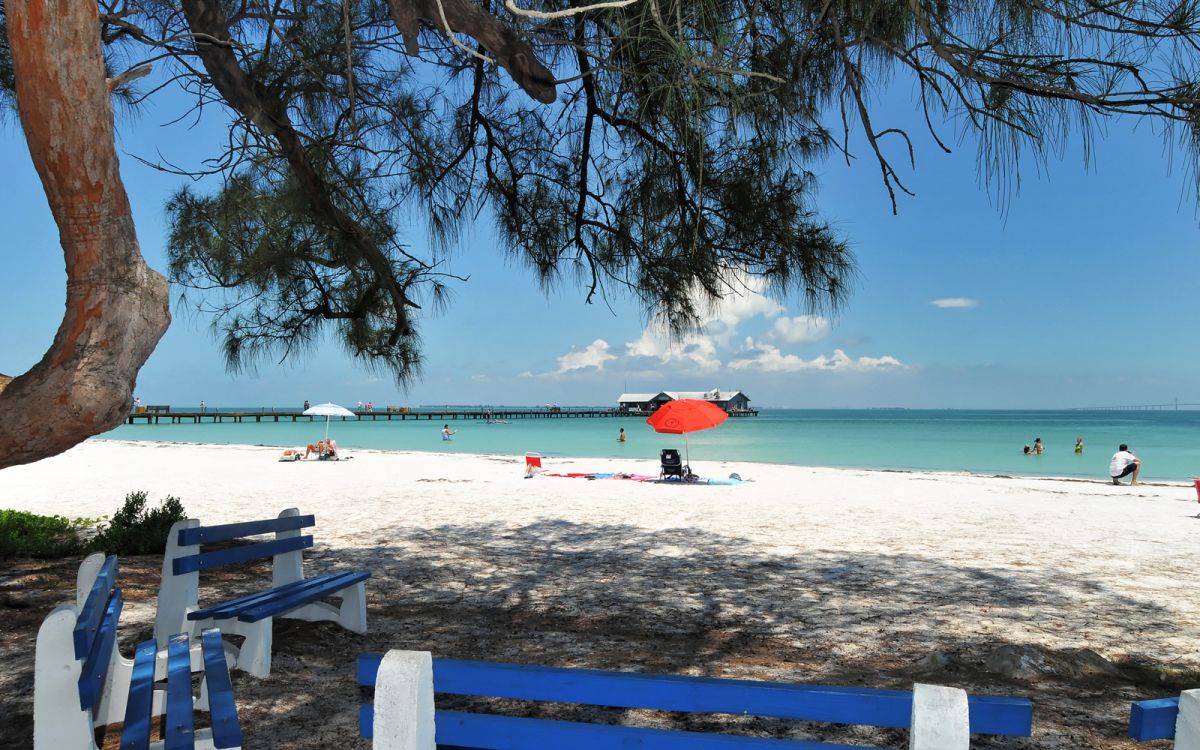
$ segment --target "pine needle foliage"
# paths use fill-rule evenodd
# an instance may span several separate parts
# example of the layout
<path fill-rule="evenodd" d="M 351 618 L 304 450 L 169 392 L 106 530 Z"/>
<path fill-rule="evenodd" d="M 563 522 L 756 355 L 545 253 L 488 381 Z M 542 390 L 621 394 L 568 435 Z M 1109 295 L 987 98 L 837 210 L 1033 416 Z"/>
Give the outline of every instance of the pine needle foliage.
<path fill-rule="evenodd" d="M 873 104 L 884 87 L 908 87 L 936 145 L 977 144 L 981 181 L 1003 198 L 1016 190 L 1022 158 L 1045 159 L 1079 137 L 1089 155 L 1112 117 L 1144 118 L 1193 164 L 1200 147 L 1200 0 L 1100 2 L 1096 0 L 638 0 L 621 8 L 591 9 L 569 0 L 522 0 L 531 13 L 512 12 L 498 0 L 149 0 L 100 0 L 107 54 L 154 60 L 203 107 L 219 104 L 229 114 L 229 144 L 192 173 L 218 177 L 220 187 L 182 190 L 169 201 L 171 273 L 198 306 L 213 313 L 231 368 L 245 367 L 265 356 L 287 358 L 331 333 L 353 355 L 407 383 L 420 371 L 420 318 L 448 302 L 451 288 L 470 289 L 444 270 L 470 221 L 482 215 L 496 222 L 501 251 L 531 270 L 543 288 L 575 287 L 588 302 L 629 294 L 678 336 L 695 328 L 709 308 L 754 277 L 778 298 L 798 298 L 814 310 L 835 312 L 844 304 L 855 279 L 852 249 L 819 213 L 814 167 L 835 156 L 873 165 L 896 210 L 918 156 L 909 133 L 881 119 Z M 428 227 L 429 246 L 416 246 L 402 229 L 415 215 Z M 12 71 L 0 46 L 0 90 Z"/>

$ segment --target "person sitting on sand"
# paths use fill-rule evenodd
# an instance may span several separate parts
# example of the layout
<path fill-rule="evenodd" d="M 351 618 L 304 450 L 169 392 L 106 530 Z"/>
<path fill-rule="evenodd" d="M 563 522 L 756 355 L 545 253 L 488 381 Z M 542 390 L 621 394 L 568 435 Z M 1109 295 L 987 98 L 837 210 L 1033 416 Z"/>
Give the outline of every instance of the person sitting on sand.
<path fill-rule="evenodd" d="M 325 441 L 324 452 L 319 457 L 320 460 L 337 460 L 338 458 L 336 441 L 330 438 Z"/>
<path fill-rule="evenodd" d="M 302 455 L 301 450 L 289 448 L 283 450 L 278 460 L 282 462 L 288 462 L 301 460 Z"/>
<path fill-rule="evenodd" d="M 304 459 L 308 459 L 310 455 L 315 454 L 317 455 L 318 459 L 326 452 L 327 448 L 324 440 L 319 440 L 314 444 L 310 443 L 306 447 Z"/>
<path fill-rule="evenodd" d="M 1110 464 L 1110 476 L 1114 485 L 1121 485 L 1120 478 L 1132 474 L 1130 485 L 1136 484 L 1140 472 L 1141 460 L 1129 451 L 1127 444 L 1120 444 L 1118 452 L 1114 454 Z"/>

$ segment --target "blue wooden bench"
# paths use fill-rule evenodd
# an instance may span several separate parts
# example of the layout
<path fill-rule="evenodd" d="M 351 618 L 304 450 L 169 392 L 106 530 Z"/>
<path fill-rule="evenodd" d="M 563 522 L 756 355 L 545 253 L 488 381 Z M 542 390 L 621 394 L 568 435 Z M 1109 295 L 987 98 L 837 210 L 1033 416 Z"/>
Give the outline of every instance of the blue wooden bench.
<path fill-rule="evenodd" d="M 35 654 L 34 715 L 34 750 L 96 749 L 96 730 L 121 721 L 121 750 L 149 750 L 153 748 L 240 748 L 242 740 L 221 634 L 216 630 L 205 630 L 196 644 L 186 632 L 170 637 L 166 651 L 160 651 L 153 639 L 139 644 L 133 661 L 122 657 L 117 647 L 117 628 L 124 601 L 121 589 L 116 587 L 117 557 L 90 556 L 80 568 L 79 590 L 87 592 L 82 601 L 57 607 L 43 621 L 38 633 Z M 163 716 L 163 740 L 151 742 L 151 724 L 154 716 Z M 211 716 L 208 727 L 196 728 L 194 710 L 207 710 Z M 192 673 L 202 673 L 199 697 L 193 696 Z"/>
<path fill-rule="evenodd" d="M 1173 738 L 1175 750 L 1200 750 L 1200 689 L 1185 691 L 1177 697 L 1139 701 L 1132 704 L 1129 726 L 1129 737 L 1139 741 L 1144 741 Z"/>
<path fill-rule="evenodd" d="M 970 734 L 1030 736 L 1032 725 L 1032 705 L 1027 699 L 969 696 L 957 689 L 917 684 L 913 691 L 821 686 L 520 665 L 431 658 L 427 652 L 392 651 L 387 654 L 364 654 L 358 659 L 358 685 L 374 689 L 374 702 L 360 708 L 360 734 L 373 738 L 376 750 L 423 750 L 437 746 L 506 750 L 549 748 L 641 748 L 646 749 L 767 748 L 811 750 L 851 747 L 825 743 L 594 724 L 433 709 L 433 693 L 672 711 L 749 715 L 811 721 L 910 729 L 910 747 L 925 750 L 954 750 L 967 747 Z"/>
<path fill-rule="evenodd" d="M 154 634 L 161 649 L 165 647 L 170 634 L 182 631 L 196 633 L 208 627 L 219 627 L 224 634 L 245 636 L 233 666 L 262 678 L 270 673 L 273 617 L 283 617 L 311 621 L 331 620 L 354 632 L 363 633 L 367 630 L 364 582 L 371 574 L 365 571 L 330 572 L 306 579 L 303 568 L 302 550 L 313 546 L 313 537 L 300 531 L 315 525 L 314 515 L 302 515 L 294 508 L 283 511 L 278 518 L 204 527 L 195 518 L 177 522 L 168 533 Z M 272 578 L 270 586 L 259 592 L 203 607 L 198 603 L 199 575 L 203 570 L 272 557 Z M 272 533 L 275 538 L 202 553 L 202 545 L 237 540 Z M 320 600 L 332 596 L 341 596 L 340 607 Z"/>

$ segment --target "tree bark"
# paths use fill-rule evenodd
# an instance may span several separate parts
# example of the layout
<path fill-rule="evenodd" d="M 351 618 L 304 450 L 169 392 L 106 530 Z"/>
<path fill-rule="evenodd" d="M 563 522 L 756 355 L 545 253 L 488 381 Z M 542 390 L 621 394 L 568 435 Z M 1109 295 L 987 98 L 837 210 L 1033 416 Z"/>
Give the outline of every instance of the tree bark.
<path fill-rule="evenodd" d="M 513 79 L 531 98 L 545 104 L 554 103 L 556 88 L 554 74 L 538 60 L 531 46 L 521 38 L 516 31 L 469 0 L 441 0 L 441 8 L 436 0 L 388 0 L 392 18 L 405 40 L 408 54 L 418 55 L 417 34 L 421 20 L 445 35 L 447 25 L 451 31 L 464 33 L 476 39 L 509 73 Z"/>
<path fill-rule="evenodd" d="M 31 155 L 59 230 L 67 271 L 66 313 L 50 348 L 34 368 L 14 379 L 0 395 L 0 468 L 30 462 L 63 452 L 87 438 L 120 424 L 129 413 L 136 376 L 170 323 L 167 280 L 147 266 L 139 249 L 129 203 L 120 175 L 114 140 L 113 113 L 103 65 L 97 3 L 78 0 L 5 0 L 9 42 L 14 63 L 18 109 Z"/>

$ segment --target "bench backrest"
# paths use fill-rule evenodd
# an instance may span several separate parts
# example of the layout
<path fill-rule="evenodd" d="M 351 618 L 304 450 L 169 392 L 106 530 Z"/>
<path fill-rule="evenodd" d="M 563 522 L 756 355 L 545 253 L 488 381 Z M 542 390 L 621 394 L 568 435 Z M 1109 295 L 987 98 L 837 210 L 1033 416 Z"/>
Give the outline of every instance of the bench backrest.
<path fill-rule="evenodd" d="M 433 692 L 438 693 L 687 712 L 722 713 L 871 726 L 905 728 L 911 725 L 914 698 L 912 691 L 823 686 L 667 675 L 652 675 L 585 669 L 532 666 L 446 659 L 432 659 Z M 1027 699 L 973 696 L 967 698 L 970 733 L 1029 736 L 1032 728 L 1032 705 Z M 438 742 L 453 745 L 470 737 L 486 738 L 503 724 L 505 733 L 528 732 L 544 741 L 547 722 L 543 720 L 447 713 L 445 723 L 455 735 L 444 737 L 439 733 Z M 358 661 L 358 683 L 363 686 L 374 687 L 382 654 L 364 654 Z M 372 736 L 373 706 L 364 704 L 360 713 L 360 730 L 364 736 Z M 596 731 L 611 735 L 612 727 L 598 727 Z"/>
<path fill-rule="evenodd" d="M 272 558 L 272 588 L 304 579 L 302 550 L 313 547 L 313 537 L 301 531 L 315 525 L 314 515 L 301 515 L 295 507 L 281 512 L 277 518 L 229 524 L 201 526 L 198 519 L 185 519 L 174 524 L 169 532 L 164 556 L 155 631 L 160 648 L 165 648 L 170 635 L 188 630 L 187 612 L 198 608 L 199 573 L 203 570 L 265 558 Z M 202 546 L 263 535 L 274 534 L 274 538 L 206 552 L 202 551 Z"/>
<path fill-rule="evenodd" d="M 120 658 L 117 648 L 117 627 L 124 601 L 121 589 L 116 587 L 117 558 L 97 553 L 88 557 L 80 568 L 76 603 L 60 605 L 47 616 L 38 630 L 35 658 L 34 717 L 36 729 L 35 736 L 50 737 L 49 745 L 55 744 L 55 738 L 89 736 L 94 718 L 101 716 L 105 685 L 111 671 Z M 67 695 L 73 697 L 66 706 Z"/>

